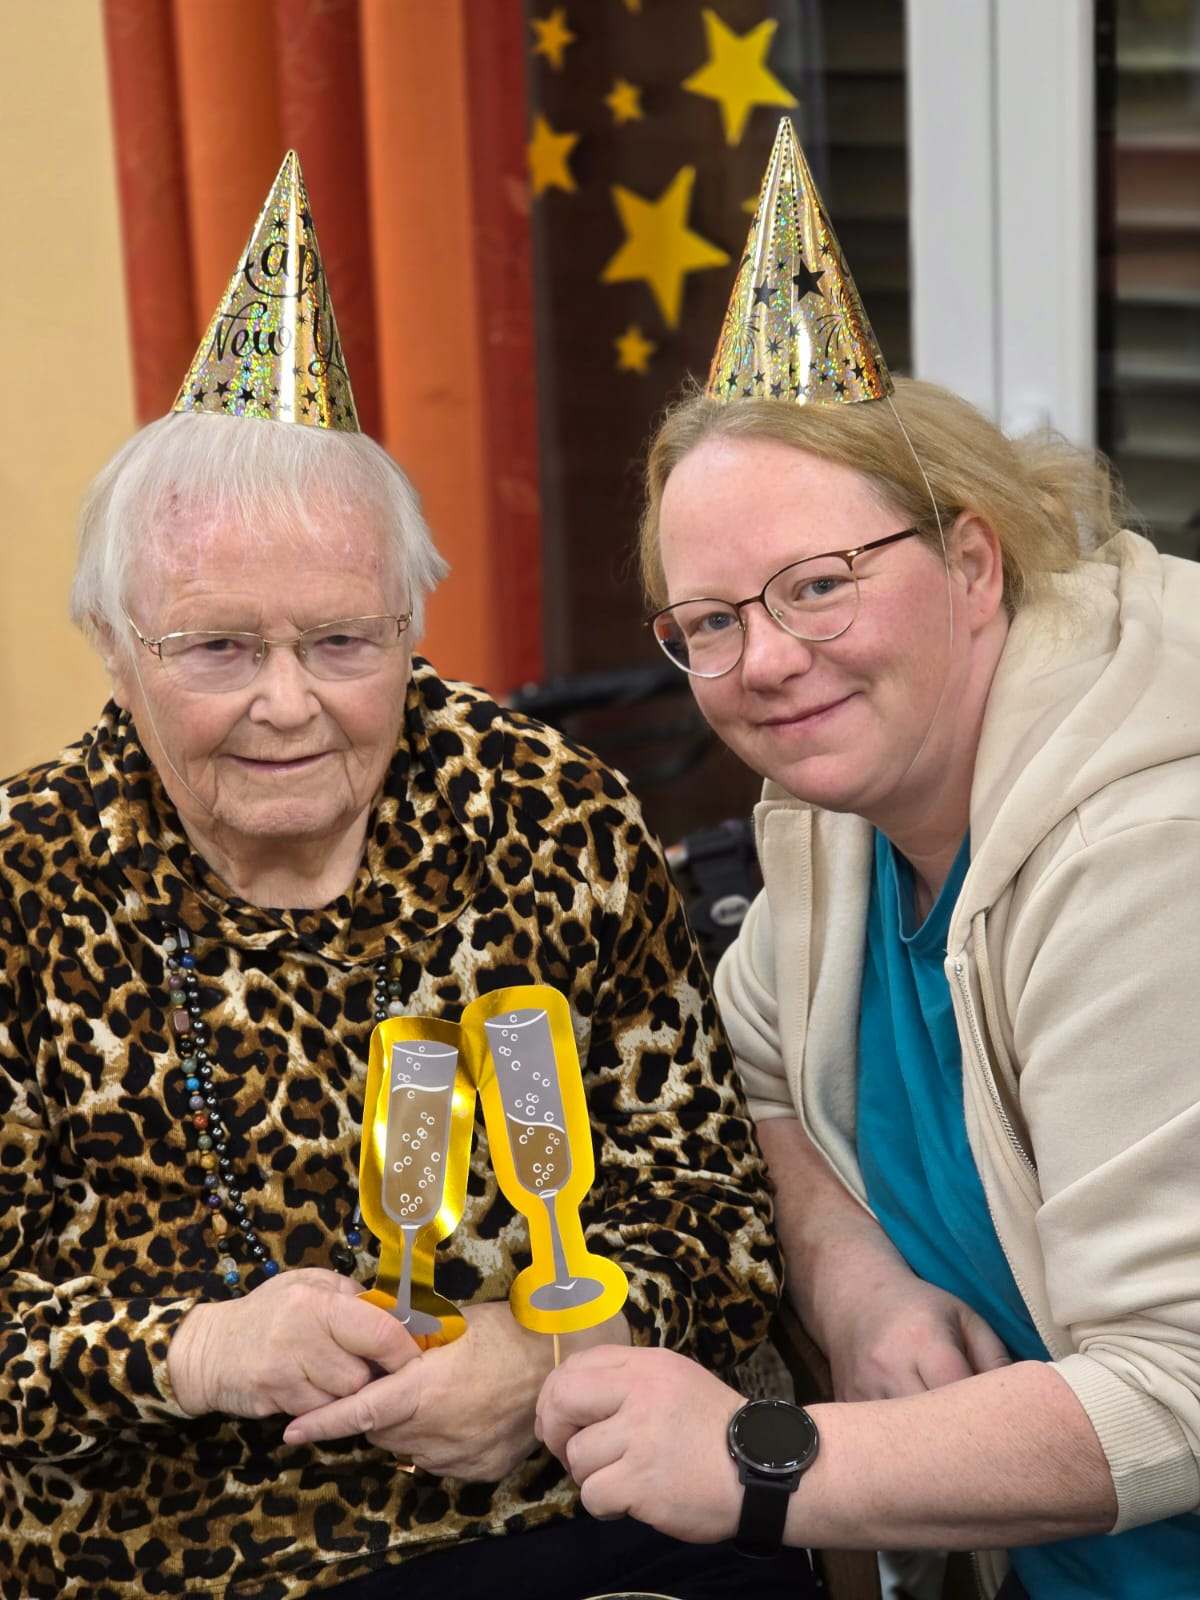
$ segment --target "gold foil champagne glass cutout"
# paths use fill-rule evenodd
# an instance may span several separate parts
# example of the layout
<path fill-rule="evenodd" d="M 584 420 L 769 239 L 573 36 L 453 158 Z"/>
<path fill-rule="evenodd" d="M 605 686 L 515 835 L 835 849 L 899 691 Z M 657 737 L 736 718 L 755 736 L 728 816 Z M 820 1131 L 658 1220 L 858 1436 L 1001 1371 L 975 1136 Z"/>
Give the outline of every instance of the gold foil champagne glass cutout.
<path fill-rule="evenodd" d="M 360 1166 L 360 1193 L 364 1219 L 381 1244 L 376 1284 L 364 1296 L 394 1314 L 423 1345 L 443 1344 L 460 1336 L 467 1326 L 459 1308 L 434 1291 L 435 1246 L 452 1233 L 463 1213 L 474 1123 L 475 1085 L 457 1025 L 436 1018 L 402 1017 L 381 1022 L 372 1034 Z"/>
<path fill-rule="evenodd" d="M 619 1266 L 586 1251 L 577 1205 L 590 1186 L 594 1172 L 590 1127 L 568 1009 L 562 997 L 548 987 L 526 986 L 488 997 L 484 1029 L 493 1071 L 479 1073 L 493 1162 L 504 1193 L 529 1219 L 533 1263 L 515 1282 L 512 1297 L 514 1316 L 542 1333 L 574 1331 L 612 1315 L 624 1301 L 628 1286 Z M 514 999 L 541 1000 L 544 1004 L 511 1005 Z"/>
<path fill-rule="evenodd" d="M 382 1202 L 388 1216 L 400 1227 L 404 1242 L 394 1314 L 414 1336 L 441 1333 L 442 1321 L 412 1305 L 412 1263 L 416 1236 L 437 1218 L 445 1187 L 454 1093 L 459 1057 L 458 1048 L 423 1040 L 392 1045 Z"/>
<path fill-rule="evenodd" d="M 602 1295 L 605 1287 L 598 1279 L 575 1275 L 568 1268 L 554 1201 L 572 1175 L 572 1157 L 548 1017 L 544 1008 L 524 1008 L 484 1023 L 504 1111 L 508 1145 L 519 1187 L 545 1203 L 553 1253 L 554 1279 L 529 1293 L 529 1304 L 538 1310 L 555 1311 L 585 1306 Z"/>

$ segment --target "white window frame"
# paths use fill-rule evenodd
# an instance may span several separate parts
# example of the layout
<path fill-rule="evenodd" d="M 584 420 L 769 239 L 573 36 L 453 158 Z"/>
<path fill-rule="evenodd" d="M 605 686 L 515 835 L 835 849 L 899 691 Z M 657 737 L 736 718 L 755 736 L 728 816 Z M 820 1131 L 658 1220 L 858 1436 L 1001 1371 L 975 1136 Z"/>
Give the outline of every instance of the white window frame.
<path fill-rule="evenodd" d="M 1094 0 L 906 0 L 913 372 L 957 390 L 1014 433 L 1048 423 L 1080 444 L 1094 445 L 1096 425 L 1096 312 Z"/>

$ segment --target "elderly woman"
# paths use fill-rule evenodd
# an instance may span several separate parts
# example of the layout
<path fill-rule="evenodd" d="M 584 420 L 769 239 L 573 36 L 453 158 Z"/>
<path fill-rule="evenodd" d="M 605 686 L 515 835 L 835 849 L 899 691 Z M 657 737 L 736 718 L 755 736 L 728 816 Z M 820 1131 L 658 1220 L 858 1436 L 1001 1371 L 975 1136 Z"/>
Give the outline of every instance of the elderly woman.
<path fill-rule="evenodd" d="M 114 698 L 78 744 L 5 785 L 0 798 L 0 1313 L 4 1594 L 30 1596 L 246 1595 L 525 1595 L 567 1600 L 652 1573 L 678 1592 L 722 1563 L 643 1528 L 577 1518 L 578 1492 L 533 1436 L 534 1399 L 552 1363 L 551 1342 L 516 1325 L 506 1297 L 530 1250 L 526 1224 L 499 1192 L 478 1127 L 462 1224 L 440 1254 L 439 1286 L 466 1305 L 467 1334 L 422 1353 L 396 1318 L 358 1296 L 379 1263 L 354 1192 L 369 1038 L 375 1022 L 397 1012 L 455 1019 L 474 996 L 510 984 L 545 982 L 568 997 L 584 1072 L 600 1175 L 581 1211 L 589 1246 L 625 1268 L 630 1300 L 601 1336 L 670 1347 L 726 1372 L 761 1339 L 776 1298 L 778 1263 L 763 1172 L 705 977 L 656 844 L 621 780 L 586 753 L 410 656 L 426 596 L 443 571 L 409 483 L 388 456 L 353 427 L 204 410 L 231 389 L 190 379 L 175 413 L 140 432 L 99 476 L 85 508 L 72 612 L 105 655 Z M 768 1592 L 795 1593 L 807 1566 L 795 1555 Z M 353 1432 L 334 1403 L 356 1396 Z"/>
<path fill-rule="evenodd" d="M 1200 570 L 1119 529 L 1104 467 L 1060 442 L 1011 442 L 961 399 L 911 380 L 873 403 L 837 405 L 695 395 L 670 413 L 651 448 L 642 553 L 661 639 L 715 730 L 768 781 L 757 819 L 765 888 L 718 974 L 717 993 L 771 1170 L 792 1300 L 831 1358 L 839 1403 L 750 1413 L 716 1378 L 669 1354 L 594 1350 L 568 1361 L 543 1391 L 540 1430 L 576 1476 L 593 1513 L 629 1512 L 686 1539 L 731 1535 L 758 1495 L 757 1528 L 786 1541 L 836 1547 L 1008 1549 L 1007 1593 L 1042 1600 L 1200 1596 L 1200 1301 L 1197 1216 L 1200 834 Z M 992 1594 L 1004 1567 L 995 1555 L 979 1563 Z"/>

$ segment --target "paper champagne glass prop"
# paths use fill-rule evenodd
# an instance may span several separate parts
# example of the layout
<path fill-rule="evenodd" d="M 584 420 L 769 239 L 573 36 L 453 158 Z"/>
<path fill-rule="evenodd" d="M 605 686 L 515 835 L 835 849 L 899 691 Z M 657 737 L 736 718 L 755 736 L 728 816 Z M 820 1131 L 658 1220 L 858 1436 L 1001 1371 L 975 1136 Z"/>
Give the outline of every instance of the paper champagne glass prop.
<path fill-rule="evenodd" d="M 460 1309 L 434 1291 L 435 1246 L 455 1229 L 464 1209 L 476 1096 L 472 1075 L 460 1049 L 460 1030 L 455 1024 L 430 1018 L 403 1017 L 385 1020 L 375 1028 L 371 1041 L 360 1162 L 360 1201 L 365 1222 L 380 1241 L 380 1264 L 375 1286 L 364 1297 L 392 1312 L 424 1346 L 448 1343 L 466 1331 Z"/>
<path fill-rule="evenodd" d="M 569 1010 L 563 995 L 545 985 L 506 988 L 473 1001 L 464 1012 L 462 1027 L 483 1105 L 492 1163 L 501 1191 L 528 1222 L 533 1260 L 512 1285 L 510 1302 L 515 1320 L 534 1331 L 554 1335 L 590 1328 L 617 1313 L 628 1295 L 628 1282 L 620 1266 L 587 1250 L 578 1208 L 595 1178 L 591 1128 Z"/>

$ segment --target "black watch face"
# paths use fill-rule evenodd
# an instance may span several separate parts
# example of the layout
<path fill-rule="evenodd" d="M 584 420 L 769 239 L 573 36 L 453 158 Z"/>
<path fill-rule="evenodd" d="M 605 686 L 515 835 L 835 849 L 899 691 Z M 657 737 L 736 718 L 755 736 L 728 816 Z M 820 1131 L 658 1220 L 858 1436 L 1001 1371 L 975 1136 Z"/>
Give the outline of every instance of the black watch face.
<path fill-rule="evenodd" d="M 783 1474 L 794 1472 L 808 1465 L 816 1451 L 818 1436 L 816 1425 L 804 1410 L 781 1401 L 763 1400 L 749 1403 L 733 1417 L 729 1432 L 730 1447 L 749 1464 L 762 1471 Z"/>

